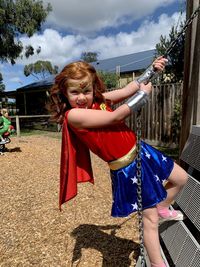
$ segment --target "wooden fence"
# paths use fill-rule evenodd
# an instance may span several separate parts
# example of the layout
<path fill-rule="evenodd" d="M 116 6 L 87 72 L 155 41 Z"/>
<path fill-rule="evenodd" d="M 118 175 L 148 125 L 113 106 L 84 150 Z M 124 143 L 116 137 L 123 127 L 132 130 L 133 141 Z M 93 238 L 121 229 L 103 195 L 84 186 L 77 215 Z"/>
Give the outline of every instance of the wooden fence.
<path fill-rule="evenodd" d="M 12 126 L 14 124 L 16 131 L 17 137 L 20 137 L 21 135 L 21 128 L 23 124 L 23 128 L 26 129 L 26 128 L 33 129 L 35 128 L 35 123 L 40 126 L 39 129 L 40 130 L 47 130 L 49 123 L 49 121 L 50 115 L 18 115 L 14 116 L 10 116 L 12 122 Z M 39 122 L 38 120 L 39 118 Z"/>

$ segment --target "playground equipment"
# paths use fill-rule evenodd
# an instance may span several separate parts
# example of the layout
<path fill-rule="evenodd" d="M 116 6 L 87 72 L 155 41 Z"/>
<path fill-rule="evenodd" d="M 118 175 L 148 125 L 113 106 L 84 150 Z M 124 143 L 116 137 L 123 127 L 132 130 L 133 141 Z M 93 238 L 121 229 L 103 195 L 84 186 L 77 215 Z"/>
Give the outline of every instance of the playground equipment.
<path fill-rule="evenodd" d="M 168 259 L 169 266 L 184 267 L 200 267 L 200 246 L 199 242 L 200 238 L 200 197 L 199 199 L 200 191 L 200 176 L 199 178 L 200 170 L 200 125 L 198 126 L 193 126 L 192 130 L 186 143 L 180 158 L 186 165 L 186 169 L 189 175 L 189 179 L 186 185 L 176 198 L 175 202 L 174 207 L 178 206 L 178 208 L 182 210 L 185 215 L 184 221 L 170 222 L 163 223 L 160 227 L 160 234 L 164 244 L 166 253 L 164 254 L 168 254 Z"/>
<path fill-rule="evenodd" d="M 0 141 L 0 155 L 4 155 L 3 154 L 5 150 L 5 145 L 11 142 L 11 140 L 9 136 L 10 136 L 10 133 L 9 132 L 5 132 L 2 136 L 4 141 Z"/>

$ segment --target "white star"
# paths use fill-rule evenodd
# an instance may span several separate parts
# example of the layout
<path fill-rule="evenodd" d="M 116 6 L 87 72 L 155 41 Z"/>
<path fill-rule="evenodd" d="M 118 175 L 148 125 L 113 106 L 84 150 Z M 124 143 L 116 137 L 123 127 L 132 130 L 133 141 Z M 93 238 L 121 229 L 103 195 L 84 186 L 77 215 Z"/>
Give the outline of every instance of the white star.
<path fill-rule="evenodd" d="M 162 155 L 162 161 L 166 161 L 167 163 L 167 157 L 166 157 Z"/>
<path fill-rule="evenodd" d="M 149 160 L 151 156 L 148 152 L 145 152 L 145 155 Z"/>
<path fill-rule="evenodd" d="M 137 210 L 138 206 L 136 202 L 133 204 L 131 204 L 133 209 L 133 210 Z"/>
<path fill-rule="evenodd" d="M 159 177 L 157 174 L 153 176 L 157 177 L 156 178 L 156 181 L 159 181 Z"/>
<path fill-rule="evenodd" d="M 132 177 L 131 179 L 134 185 L 135 182 L 137 185 L 137 179 L 135 175 L 133 179 Z"/>

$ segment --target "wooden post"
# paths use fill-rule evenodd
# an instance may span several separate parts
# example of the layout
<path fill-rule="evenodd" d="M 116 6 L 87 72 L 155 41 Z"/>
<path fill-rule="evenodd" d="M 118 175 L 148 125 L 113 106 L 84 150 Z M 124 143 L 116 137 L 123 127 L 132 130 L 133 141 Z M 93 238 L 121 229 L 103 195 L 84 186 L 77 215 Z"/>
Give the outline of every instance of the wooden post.
<path fill-rule="evenodd" d="M 182 121 L 181 125 L 182 125 L 180 141 L 180 155 L 184 147 L 190 133 L 192 124 L 200 124 L 200 67 L 200 36 L 199 32 L 200 28 L 200 15 L 199 13 L 187 30 L 186 35 L 185 45 L 184 60 L 184 77 L 183 86 L 182 109 Z M 194 11 L 200 4 L 200 0 L 187 0 L 187 11 L 186 9 L 187 16 L 187 20 Z"/>
<path fill-rule="evenodd" d="M 17 137 L 20 137 L 20 126 L 19 117 L 17 114 L 16 119 L 16 127 Z"/>
<path fill-rule="evenodd" d="M 120 73 L 120 65 L 117 65 L 116 68 L 116 74 L 119 79 L 118 84 L 119 88 L 121 88 L 121 84 Z"/>
<path fill-rule="evenodd" d="M 26 97 L 26 93 L 25 92 L 23 93 L 24 99 L 24 114 L 27 115 L 27 104 Z"/>
<path fill-rule="evenodd" d="M 196 74 L 195 77 L 195 83 L 194 100 L 195 98 L 194 105 L 194 113 L 193 124 L 196 125 L 200 125 L 200 15 L 199 13 L 198 21 L 196 21 L 196 31 L 194 51 L 195 51 L 193 69 L 194 74 Z M 198 2 L 200 2 L 199 0 Z"/>

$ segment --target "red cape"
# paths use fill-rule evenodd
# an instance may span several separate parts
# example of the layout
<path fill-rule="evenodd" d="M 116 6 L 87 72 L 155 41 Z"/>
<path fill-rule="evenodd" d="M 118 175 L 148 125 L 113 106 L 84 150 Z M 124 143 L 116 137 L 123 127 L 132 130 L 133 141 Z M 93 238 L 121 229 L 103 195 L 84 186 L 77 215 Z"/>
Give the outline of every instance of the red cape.
<path fill-rule="evenodd" d="M 94 183 L 93 173 L 92 171 L 90 155 L 89 150 L 75 135 L 69 127 L 68 129 L 67 116 L 68 112 L 67 112 L 63 123 L 62 134 L 61 156 L 60 175 L 60 186 L 59 207 L 61 211 L 61 205 L 67 201 L 71 199 L 77 195 L 77 183 L 82 182 L 88 182 Z"/>

